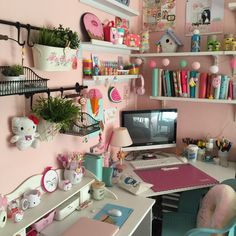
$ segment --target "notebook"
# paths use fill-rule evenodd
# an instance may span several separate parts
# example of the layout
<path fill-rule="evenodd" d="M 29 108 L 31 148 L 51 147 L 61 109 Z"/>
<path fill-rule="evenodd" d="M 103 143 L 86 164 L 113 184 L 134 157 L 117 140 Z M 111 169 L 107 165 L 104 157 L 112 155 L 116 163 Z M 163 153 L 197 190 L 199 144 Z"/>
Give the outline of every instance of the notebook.
<path fill-rule="evenodd" d="M 143 181 L 153 184 L 152 191 L 158 192 L 179 189 L 187 189 L 191 187 L 198 187 L 211 186 L 219 183 L 218 181 L 204 172 L 190 164 L 180 164 L 182 165 L 177 165 L 165 167 L 160 167 L 149 169 L 145 169 L 133 170 Z"/>
<path fill-rule="evenodd" d="M 94 219 L 99 220 L 104 222 L 105 221 L 115 225 L 119 227 L 121 227 L 125 222 L 131 214 L 133 211 L 133 209 L 131 208 L 126 207 L 118 205 L 112 204 L 107 204 L 95 215 Z M 108 213 L 109 210 L 113 210 L 111 209 L 119 209 L 117 210 L 121 211 L 122 215 L 118 217 L 113 216 L 109 216 Z"/>
<path fill-rule="evenodd" d="M 119 229 L 119 227 L 115 225 L 107 223 L 85 217 L 81 217 L 62 235 L 65 236 L 96 236 L 115 236 Z"/>

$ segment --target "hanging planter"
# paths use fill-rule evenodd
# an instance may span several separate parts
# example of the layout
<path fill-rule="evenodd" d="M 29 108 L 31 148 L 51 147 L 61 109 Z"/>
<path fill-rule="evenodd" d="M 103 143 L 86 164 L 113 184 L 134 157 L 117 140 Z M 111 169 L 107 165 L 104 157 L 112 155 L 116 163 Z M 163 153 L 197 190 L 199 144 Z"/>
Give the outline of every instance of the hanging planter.
<path fill-rule="evenodd" d="M 68 71 L 76 68 L 77 62 L 77 51 L 76 49 L 72 49 L 68 47 L 64 48 L 54 47 L 37 44 L 35 44 L 32 49 L 33 53 L 34 67 L 37 69 L 45 71 Z"/>
<path fill-rule="evenodd" d="M 50 97 L 48 98 L 40 98 L 37 100 L 35 106 L 34 104 L 33 112 L 37 117 L 41 118 L 38 127 L 38 132 L 40 136 L 41 141 L 49 141 L 53 139 L 53 138 L 59 131 L 61 129 L 67 130 L 70 126 L 73 121 L 80 117 L 81 113 L 80 107 L 79 107 L 75 104 L 74 104 L 72 100 L 66 99 L 59 97 Z"/>
<path fill-rule="evenodd" d="M 66 71 L 78 68 L 77 67 L 77 52 L 79 48 L 80 44 L 80 40 L 78 36 L 77 32 L 74 32 L 68 28 L 63 28 L 61 24 L 58 28 L 44 28 L 39 31 L 38 40 L 36 40 L 34 45 L 32 48 L 34 64 L 35 68 L 46 71 Z"/>

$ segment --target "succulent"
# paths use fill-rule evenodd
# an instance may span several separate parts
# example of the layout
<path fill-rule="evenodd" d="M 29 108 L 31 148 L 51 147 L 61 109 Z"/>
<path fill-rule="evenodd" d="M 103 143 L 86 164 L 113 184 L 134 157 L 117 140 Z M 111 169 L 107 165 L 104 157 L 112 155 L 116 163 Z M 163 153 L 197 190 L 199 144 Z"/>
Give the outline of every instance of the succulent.
<path fill-rule="evenodd" d="M 24 73 L 24 71 L 23 66 L 19 65 L 13 65 L 11 66 L 7 66 L 2 70 L 2 74 L 5 76 L 16 76 L 23 75 Z"/>

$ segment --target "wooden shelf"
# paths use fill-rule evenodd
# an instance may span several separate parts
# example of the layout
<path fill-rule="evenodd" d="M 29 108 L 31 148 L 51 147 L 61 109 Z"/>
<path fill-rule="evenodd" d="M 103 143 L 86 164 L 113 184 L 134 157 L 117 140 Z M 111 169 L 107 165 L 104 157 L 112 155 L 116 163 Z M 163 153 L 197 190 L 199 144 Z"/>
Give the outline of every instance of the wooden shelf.
<path fill-rule="evenodd" d="M 236 10 L 236 2 L 230 2 L 232 3 L 228 3 L 228 8 L 231 10 Z"/>
<path fill-rule="evenodd" d="M 102 48 L 102 52 L 114 53 L 121 54 L 125 54 L 130 55 L 130 54 L 132 50 L 139 51 L 139 48 L 137 47 L 129 47 L 123 44 L 113 44 L 110 42 L 105 41 L 97 40 L 92 39 L 91 42 L 82 42 L 81 44 L 82 50 L 91 51 L 100 51 L 100 53 Z"/>
<path fill-rule="evenodd" d="M 90 6 L 111 14 L 115 16 L 119 16 L 119 17 L 128 19 L 129 17 L 138 16 L 139 14 L 139 12 L 117 1 L 113 0 L 80 0 L 80 2 L 86 4 Z"/>
<path fill-rule="evenodd" d="M 210 99 L 191 98 L 177 97 L 166 97 L 160 96 L 154 97 L 156 96 L 151 96 L 150 99 L 158 100 L 163 101 L 176 101 L 180 102 L 178 101 L 185 102 L 196 102 L 200 103 L 198 102 L 207 103 L 214 103 L 218 104 L 216 103 L 225 104 L 236 104 L 236 100 L 232 100 Z"/>
<path fill-rule="evenodd" d="M 92 78 L 90 79 L 83 79 L 83 85 L 90 86 L 100 85 L 108 83 L 108 84 L 112 82 L 117 83 L 128 82 L 129 80 L 139 78 L 139 75 L 104 75 L 100 76 L 92 76 Z"/>

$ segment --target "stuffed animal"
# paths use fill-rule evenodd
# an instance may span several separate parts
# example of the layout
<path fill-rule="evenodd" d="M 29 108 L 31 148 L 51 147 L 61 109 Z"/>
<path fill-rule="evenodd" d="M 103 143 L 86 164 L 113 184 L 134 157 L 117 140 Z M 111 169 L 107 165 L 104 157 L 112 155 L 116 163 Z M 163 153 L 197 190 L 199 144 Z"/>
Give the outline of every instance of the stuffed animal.
<path fill-rule="evenodd" d="M 16 143 L 17 148 L 20 150 L 24 150 L 30 147 L 36 148 L 38 145 L 38 139 L 39 135 L 36 131 L 38 120 L 35 116 L 31 115 L 32 116 L 24 117 L 14 117 L 12 120 L 12 130 L 15 135 L 11 138 L 10 142 L 12 143 Z"/>

